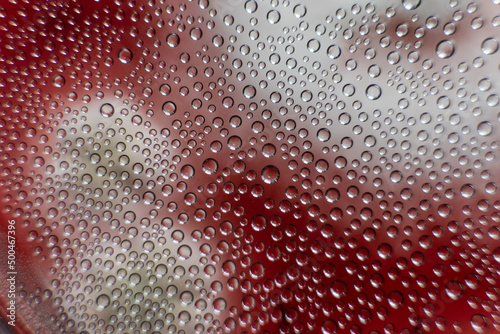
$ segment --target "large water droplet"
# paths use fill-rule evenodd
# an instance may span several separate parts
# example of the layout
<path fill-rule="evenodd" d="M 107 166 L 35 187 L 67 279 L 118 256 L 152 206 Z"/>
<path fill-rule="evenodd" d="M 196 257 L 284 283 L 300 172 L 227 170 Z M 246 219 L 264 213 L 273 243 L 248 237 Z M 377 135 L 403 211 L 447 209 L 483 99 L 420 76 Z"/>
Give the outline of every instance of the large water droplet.
<path fill-rule="evenodd" d="M 109 306 L 110 302 L 110 298 L 109 296 L 105 294 L 101 294 L 97 299 L 96 302 L 98 306 L 102 308 L 106 308 Z"/>
<path fill-rule="evenodd" d="M 206 174 L 214 174 L 218 169 L 218 165 L 217 161 L 211 158 L 207 159 L 203 162 L 203 169 Z"/>
<path fill-rule="evenodd" d="M 180 38 L 177 34 L 173 33 L 172 33 L 168 35 L 166 39 L 167 43 L 170 47 L 176 47 L 178 46 L 180 42 Z"/>
<path fill-rule="evenodd" d="M 171 101 L 168 101 L 163 104 L 162 109 L 165 115 L 169 116 L 174 115 L 177 109 L 177 107 L 175 103 Z"/>
<path fill-rule="evenodd" d="M 280 21 L 281 15 L 279 11 L 275 10 L 270 10 L 267 15 L 267 19 L 269 23 L 274 24 L 278 23 Z"/>
<path fill-rule="evenodd" d="M 340 280 L 335 280 L 331 285 L 330 289 L 333 296 L 338 299 L 342 298 L 346 294 L 347 290 L 347 286 L 345 282 Z"/>
<path fill-rule="evenodd" d="M 263 168 L 261 175 L 262 178 L 265 183 L 272 184 L 278 181 L 280 175 L 279 170 L 277 167 L 273 166 L 267 166 Z"/>
<path fill-rule="evenodd" d="M 497 40 L 493 38 L 487 38 L 482 42 L 481 47 L 483 54 L 487 55 L 491 55 L 495 53 L 496 53 L 499 48 L 499 44 Z"/>
<path fill-rule="evenodd" d="M 133 57 L 133 53 L 127 48 L 122 48 L 118 53 L 118 58 L 120 61 L 121 62 L 125 64 L 129 63 L 132 59 Z"/>
<path fill-rule="evenodd" d="M 487 136 L 491 134 L 493 129 L 493 128 L 490 122 L 486 121 L 479 123 L 477 127 L 477 132 L 478 130 L 479 135 L 483 136 Z"/>
<path fill-rule="evenodd" d="M 332 59 L 338 59 L 341 54 L 341 50 L 339 46 L 335 45 L 332 45 L 328 47 L 327 52 L 328 57 Z"/>
<path fill-rule="evenodd" d="M 326 129 L 327 128 L 323 128 L 319 130 L 318 129 L 317 136 L 318 140 L 322 141 L 320 142 L 325 142 L 329 140 L 331 137 L 331 135 L 330 130 Z"/>
<path fill-rule="evenodd" d="M 454 45 L 451 41 L 447 40 L 443 40 L 438 44 L 436 48 L 436 52 L 439 58 L 445 59 L 450 57 L 454 54 L 455 50 L 455 46 Z"/>
<path fill-rule="evenodd" d="M 114 108 L 111 104 L 107 103 L 106 103 L 101 106 L 100 111 L 101 115 L 102 115 L 105 117 L 109 117 L 113 116 L 114 112 Z"/>
<path fill-rule="evenodd" d="M 382 92 L 379 86 L 375 84 L 371 84 L 373 85 L 368 86 L 366 90 L 366 96 L 371 100 L 376 100 L 379 98 L 380 98 Z"/>
<path fill-rule="evenodd" d="M 254 86 L 250 85 L 248 85 L 244 87 L 243 92 L 244 96 L 249 99 L 254 98 L 256 94 L 256 90 Z"/>
<path fill-rule="evenodd" d="M 413 10 L 419 7 L 421 3 L 421 0 L 402 0 L 402 4 L 405 9 L 408 10 Z"/>
<path fill-rule="evenodd" d="M 460 298 L 462 294 L 463 290 L 463 287 L 461 283 L 457 281 L 453 280 L 447 283 L 445 289 L 447 295 L 452 299 L 456 300 Z"/>

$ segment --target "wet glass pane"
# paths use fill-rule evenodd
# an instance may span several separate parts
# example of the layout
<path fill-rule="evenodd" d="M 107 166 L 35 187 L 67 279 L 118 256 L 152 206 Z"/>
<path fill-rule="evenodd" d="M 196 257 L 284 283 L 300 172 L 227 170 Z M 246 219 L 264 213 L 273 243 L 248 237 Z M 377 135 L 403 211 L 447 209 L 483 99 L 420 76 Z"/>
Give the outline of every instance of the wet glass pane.
<path fill-rule="evenodd" d="M 143 0 L 59 1 L 5 0 L 0 3 L 0 178 L 1 206 L 0 245 L 0 316 L 8 333 L 297 333 L 500 333 L 500 261 L 499 130 L 500 0 L 382 0 L 368 1 L 210 0 L 188 1 Z"/>

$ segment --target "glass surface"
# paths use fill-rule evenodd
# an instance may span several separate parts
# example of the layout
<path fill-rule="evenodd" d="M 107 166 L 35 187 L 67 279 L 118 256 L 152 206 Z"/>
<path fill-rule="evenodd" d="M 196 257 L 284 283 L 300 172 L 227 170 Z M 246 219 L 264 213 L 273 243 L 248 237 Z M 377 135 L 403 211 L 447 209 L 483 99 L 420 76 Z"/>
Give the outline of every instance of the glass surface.
<path fill-rule="evenodd" d="M 262 1 L 258 0 L 182 1 L 147 0 L 55 1 L 5 0 L 0 3 L 0 175 L 1 208 L 0 243 L 0 307 L 5 327 L 14 333 L 427 333 L 500 333 L 500 263 L 499 128 L 500 0 Z"/>

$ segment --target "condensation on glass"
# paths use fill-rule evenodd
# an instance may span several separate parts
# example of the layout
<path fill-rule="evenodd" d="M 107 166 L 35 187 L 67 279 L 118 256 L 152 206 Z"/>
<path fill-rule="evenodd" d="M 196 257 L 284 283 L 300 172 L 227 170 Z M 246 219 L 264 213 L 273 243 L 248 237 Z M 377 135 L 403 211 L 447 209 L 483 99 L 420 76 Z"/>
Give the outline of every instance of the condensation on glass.
<path fill-rule="evenodd" d="M 174 1 L 154 0 L 55 1 L 5 0 L 0 5 L 0 116 L 1 254 L 6 254 L 8 221 L 16 221 L 16 326 L 9 328 L 15 333 L 494 333 L 500 332 L 500 262 L 499 129 L 500 0 L 287 1 L 233 0 Z M 1 257 L 0 287 L 3 316 L 9 303 L 6 256 Z"/>

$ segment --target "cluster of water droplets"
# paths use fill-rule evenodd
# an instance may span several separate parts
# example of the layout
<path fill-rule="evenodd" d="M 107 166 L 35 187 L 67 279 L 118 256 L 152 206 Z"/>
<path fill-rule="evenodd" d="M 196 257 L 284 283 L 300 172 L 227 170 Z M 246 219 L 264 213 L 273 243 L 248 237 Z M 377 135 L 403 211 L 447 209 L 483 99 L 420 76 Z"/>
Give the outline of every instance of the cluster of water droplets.
<path fill-rule="evenodd" d="M 499 329 L 500 209 L 497 187 L 499 100 L 497 84 L 500 13 L 499 2 L 402 0 L 390 6 L 384 1 L 336 1 L 315 5 L 289 1 L 194 1 L 172 4 L 162 1 L 47 2 L 11 1 L 1 5 L 0 110 L 1 185 L 4 193 L 3 214 L 17 220 L 23 254 L 19 292 L 24 308 L 18 313 L 28 328 L 41 333 L 337 333 L 492 332 Z"/>

